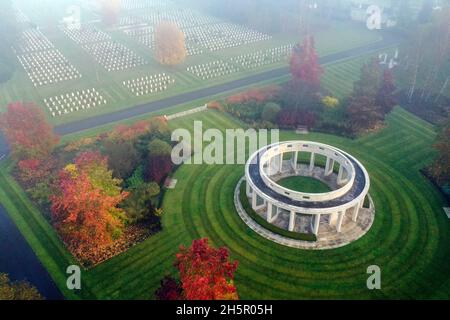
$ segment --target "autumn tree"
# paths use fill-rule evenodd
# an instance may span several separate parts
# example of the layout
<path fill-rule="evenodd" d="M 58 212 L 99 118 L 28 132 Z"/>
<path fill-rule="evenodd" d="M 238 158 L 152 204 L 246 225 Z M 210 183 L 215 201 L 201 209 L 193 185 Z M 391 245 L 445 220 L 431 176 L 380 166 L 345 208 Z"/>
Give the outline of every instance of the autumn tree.
<path fill-rule="evenodd" d="M 373 58 L 367 62 L 363 64 L 360 71 L 360 75 L 359 80 L 355 81 L 352 95 L 354 97 L 361 96 L 371 97 L 369 98 L 375 99 L 380 87 L 380 83 L 382 72 L 379 62 L 378 58 Z"/>
<path fill-rule="evenodd" d="M 306 89 L 312 92 L 317 92 L 320 88 L 320 78 L 324 72 L 322 67 L 319 62 L 319 58 L 315 48 L 315 41 L 313 35 L 307 35 L 303 41 L 302 45 L 298 45 L 293 48 L 290 63 L 290 68 L 292 76 L 292 80 L 297 87 L 306 87 Z"/>
<path fill-rule="evenodd" d="M 139 164 L 140 156 L 137 150 L 134 145 L 131 141 L 117 141 L 108 139 L 103 143 L 104 153 L 108 159 L 109 168 L 113 171 L 114 176 L 120 179 L 125 179 L 131 176 L 133 172 Z"/>
<path fill-rule="evenodd" d="M 279 112 L 277 118 L 277 122 L 281 128 L 291 128 L 289 129 L 295 128 L 298 126 L 306 126 L 310 129 L 315 125 L 316 121 L 316 116 L 313 112 L 306 110 L 298 110 L 290 108 L 285 108 Z"/>
<path fill-rule="evenodd" d="M 182 298 L 182 289 L 178 281 L 172 277 L 168 276 L 165 276 L 161 281 L 160 287 L 159 287 L 155 293 L 157 299 L 160 300 L 181 300 Z"/>
<path fill-rule="evenodd" d="M 194 240 L 189 248 L 181 246 L 179 252 L 176 256 L 176 266 L 179 271 L 180 279 L 183 292 L 183 297 L 188 300 L 238 300 L 238 294 L 233 279 L 238 265 L 238 261 L 230 262 L 228 249 L 222 247 L 218 249 L 209 246 L 207 238 L 198 240 Z"/>
<path fill-rule="evenodd" d="M 149 162 L 147 170 L 147 175 L 148 179 L 154 181 L 158 183 L 162 182 L 163 178 L 165 178 L 172 169 L 173 165 L 171 158 L 171 153 L 172 149 L 170 145 L 166 142 L 158 138 L 156 138 L 150 142 L 148 146 L 149 156 Z"/>
<path fill-rule="evenodd" d="M 293 48 L 290 63 L 290 68 L 292 79 L 287 84 L 283 86 L 283 91 L 281 95 L 284 107 L 295 109 L 300 109 L 318 113 L 322 107 L 319 96 L 320 88 L 320 80 L 323 70 L 319 63 L 319 59 L 315 48 L 313 35 L 306 35 L 302 44 L 298 44 Z"/>
<path fill-rule="evenodd" d="M 150 223 L 159 222 L 159 218 L 154 215 L 155 209 L 152 200 L 155 197 L 160 193 L 160 188 L 158 184 L 154 182 L 142 184 L 132 189 L 130 194 L 123 202 L 121 206 L 125 211 L 127 215 L 129 223 L 144 222 L 148 222 Z"/>
<path fill-rule="evenodd" d="M 388 69 L 386 69 L 383 74 L 383 77 L 381 85 L 377 93 L 375 103 L 381 107 L 384 113 L 390 113 L 394 107 L 397 103 L 396 93 L 396 88 L 392 71 Z"/>
<path fill-rule="evenodd" d="M 381 122 L 384 118 L 384 114 L 381 106 L 378 105 L 373 98 L 366 96 L 358 96 L 351 99 L 347 111 L 349 115 L 351 127 L 357 132 L 362 131 L 366 129 L 371 129 L 375 127 L 377 123 Z"/>
<path fill-rule="evenodd" d="M 8 275 L 4 273 L 0 273 L 0 300 L 42 300 L 44 299 L 35 287 L 34 287 L 29 283 L 25 281 L 21 281 L 15 282 L 11 281 Z"/>
<path fill-rule="evenodd" d="M 125 217 L 124 210 L 117 207 L 128 195 L 120 190 L 120 180 L 112 178 L 112 173 L 107 166 L 107 159 L 96 152 L 84 152 L 79 155 L 72 164 L 68 165 L 60 172 L 55 194 L 51 196 L 52 221 L 61 236 L 71 249 L 82 255 L 84 251 L 90 251 L 100 246 L 110 244 L 112 240 L 120 235 Z"/>
<path fill-rule="evenodd" d="M 175 65 L 179 64 L 185 60 L 187 54 L 184 34 L 177 25 L 171 22 L 162 22 L 155 28 L 155 55 L 156 59 L 160 64 L 165 65 Z"/>
<path fill-rule="evenodd" d="M 434 146 L 438 153 L 436 158 L 431 168 L 431 172 L 436 181 L 441 185 L 446 185 L 450 184 L 450 121 L 448 121 L 447 125 L 443 127 Z"/>
<path fill-rule="evenodd" d="M 118 21 L 121 8 L 121 0 L 98 0 L 103 23 L 107 26 L 111 26 L 117 24 Z"/>
<path fill-rule="evenodd" d="M 354 84 L 354 88 L 348 104 L 347 111 L 351 127 L 352 127 L 353 131 L 358 132 L 374 128 L 380 121 L 384 120 L 385 113 L 385 109 L 391 108 L 390 96 L 393 92 L 389 92 L 392 88 L 389 87 L 390 81 L 388 74 L 386 74 L 386 82 L 383 82 L 384 86 L 380 88 L 381 70 L 378 59 L 374 58 L 362 66 L 360 77 Z M 381 103 L 387 104 L 381 107 Z"/>
<path fill-rule="evenodd" d="M 46 159 L 51 153 L 58 143 L 59 139 L 53 132 L 52 128 L 46 119 L 44 113 L 39 107 L 32 103 L 25 103 L 17 102 L 8 105 L 7 112 L 0 117 L 0 125 L 12 149 L 12 156 L 17 160 L 35 159 L 40 160 Z"/>
<path fill-rule="evenodd" d="M 274 122 L 277 118 L 278 115 L 281 110 L 281 108 L 279 104 L 273 102 L 269 102 L 264 105 L 261 115 L 261 119 L 265 121 Z"/>

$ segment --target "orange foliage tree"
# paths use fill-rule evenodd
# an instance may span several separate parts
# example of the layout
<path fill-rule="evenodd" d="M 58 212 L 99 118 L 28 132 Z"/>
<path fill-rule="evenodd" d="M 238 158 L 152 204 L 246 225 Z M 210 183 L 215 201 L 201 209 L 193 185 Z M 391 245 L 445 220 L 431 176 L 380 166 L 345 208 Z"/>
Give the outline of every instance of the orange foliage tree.
<path fill-rule="evenodd" d="M 234 95 L 227 98 L 227 102 L 233 104 L 245 103 L 251 101 L 259 102 L 263 102 L 268 100 L 276 96 L 280 92 L 280 88 L 277 86 L 267 86 L 269 87 L 257 88 L 253 88 L 243 92 Z"/>
<path fill-rule="evenodd" d="M 12 150 L 12 156 L 17 160 L 26 160 L 31 159 L 42 160 L 48 157 L 59 142 L 59 138 L 54 134 L 51 126 L 47 121 L 43 112 L 39 107 L 32 103 L 25 103 L 17 102 L 8 105 L 7 112 L 0 117 L 0 128 L 3 130 Z"/>
<path fill-rule="evenodd" d="M 234 275 L 238 265 L 238 261 L 230 262 L 228 249 L 222 247 L 218 249 L 210 247 L 208 243 L 208 238 L 198 240 L 194 240 L 191 247 L 187 248 L 181 245 L 179 253 L 176 256 L 176 266 L 179 270 L 181 283 L 183 291 L 183 297 L 188 300 L 237 300 L 238 296 L 236 288 L 233 283 Z"/>
<path fill-rule="evenodd" d="M 167 121 L 168 120 L 161 116 L 157 116 L 159 117 L 154 117 L 148 120 L 142 120 L 130 125 L 124 125 L 122 124 L 115 127 L 115 129 L 108 134 L 107 138 L 117 141 L 130 141 L 134 140 L 140 136 L 150 133 L 155 132 L 159 132 L 161 133 L 170 131 L 169 130 Z"/>
<path fill-rule="evenodd" d="M 116 24 L 118 21 L 119 16 L 121 8 L 121 0 L 98 0 L 102 17 L 102 21 L 106 26 L 110 26 Z"/>
<path fill-rule="evenodd" d="M 169 22 L 162 22 L 155 28 L 155 56 L 158 62 L 164 65 L 176 65 L 184 61 L 187 54 L 185 41 L 185 37 L 184 33 L 180 30 L 176 24 Z"/>
<path fill-rule="evenodd" d="M 67 165 L 60 173 L 56 188 L 56 193 L 50 197 L 52 204 L 52 220 L 59 233 L 71 250 L 80 255 L 87 251 L 91 251 L 99 246 L 110 244 L 114 238 L 118 237 L 122 229 L 125 213 L 117 206 L 126 198 L 127 193 L 121 191 L 120 180 L 112 178 L 112 173 L 107 167 L 107 159 L 96 152 L 84 152 L 79 155 L 72 164 Z"/>

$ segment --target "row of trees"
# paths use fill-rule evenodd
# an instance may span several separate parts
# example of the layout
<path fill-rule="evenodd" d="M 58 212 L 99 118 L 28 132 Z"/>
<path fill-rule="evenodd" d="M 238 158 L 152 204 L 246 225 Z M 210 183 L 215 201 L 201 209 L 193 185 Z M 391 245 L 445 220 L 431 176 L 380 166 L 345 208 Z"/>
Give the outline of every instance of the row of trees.
<path fill-rule="evenodd" d="M 397 91 L 392 71 L 382 67 L 377 59 L 373 59 L 362 66 L 359 80 L 355 81 L 353 93 L 342 103 L 321 87 L 321 80 L 324 70 L 320 64 L 313 37 L 309 35 L 304 38 L 303 43 L 294 47 L 290 61 L 290 67 L 292 78 L 289 82 L 276 89 L 271 88 L 255 89 L 233 96 L 222 102 L 226 111 L 254 126 L 270 127 L 277 126 L 283 128 L 295 128 L 302 126 L 340 134 L 353 135 L 376 128 L 397 103 Z"/>
<path fill-rule="evenodd" d="M 161 300 L 238 300 L 238 294 L 234 282 L 234 274 L 238 266 L 238 261 L 229 262 L 229 250 L 223 247 L 217 249 L 209 246 L 207 237 L 199 240 L 194 240 L 189 248 L 181 246 L 179 251 L 176 255 L 175 267 L 179 273 L 179 281 L 172 277 L 166 276 L 161 282 L 161 286 L 155 293 L 157 298 Z"/>
<path fill-rule="evenodd" d="M 399 66 L 396 70 L 396 75 L 402 85 L 402 94 L 403 104 L 418 115 L 432 122 L 439 122 L 450 108 L 450 97 L 448 93 L 450 90 L 450 5 L 447 4 L 440 10 L 433 11 L 428 23 L 412 26 L 409 33 L 407 33 L 408 39 L 400 49 L 400 61 Z"/>

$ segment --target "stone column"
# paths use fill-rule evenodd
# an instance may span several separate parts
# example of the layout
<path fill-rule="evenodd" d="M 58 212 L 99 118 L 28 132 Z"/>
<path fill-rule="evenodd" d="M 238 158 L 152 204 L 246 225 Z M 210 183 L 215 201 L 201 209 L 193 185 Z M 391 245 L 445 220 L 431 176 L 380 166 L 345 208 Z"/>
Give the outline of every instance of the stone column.
<path fill-rule="evenodd" d="M 278 216 L 280 208 L 275 205 L 273 205 L 275 208 L 275 214 L 272 214 L 272 220 L 270 222 L 272 223 Z"/>
<path fill-rule="evenodd" d="M 289 227 L 289 231 L 293 231 L 295 226 L 295 215 L 296 215 L 295 211 L 291 211 L 290 214 Z"/>
<path fill-rule="evenodd" d="M 283 153 L 282 152 L 279 156 L 279 173 L 282 173 L 283 157 Z"/>
<path fill-rule="evenodd" d="M 250 197 L 252 193 L 251 187 L 250 186 L 248 182 L 246 181 L 245 180 L 246 186 L 246 193 L 247 197 Z"/>
<path fill-rule="evenodd" d="M 333 225 L 334 226 L 336 225 L 338 216 L 337 213 L 333 213 L 329 214 L 329 225 Z"/>
<path fill-rule="evenodd" d="M 342 184 L 343 182 L 344 167 L 341 165 L 340 164 L 339 171 L 337 179 L 337 184 Z"/>
<path fill-rule="evenodd" d="M 299 152 L 295 151 L 294 154 L 292 161 L 292 165 L 295 172 L 297 169 L 298 153 Z"/>
<path fill-rule="evenodd" d="M 364 204 L 364 200 L 363 200 L 360 202 L 353 208 L 352 221 L 356 222 L 359 214 L 360 209 L 362 208 Z"/>
<path fill-rule="evenodd" d="M 327 157 L 325 169 L 324 175 L 327 176 L 328 176 L 333 173 L 334 161 L 332 158 L 329 158 Z"/>
<path fill-rule="evenodd" d="M 309 170 L 312 171 L 313 171 L 315 164 L 315 153 L 311 153 L 310 166 Z"/>
<path fill-rule="evenodd" d="M 338 212 L 338 218 L 336 228 L 337 232 L 341 232 L 341 231 L 343 220 L 345 213 L 346 212 Z"/>
<path fill-rule="evenodd" d="M 268 202 L 267 203 L 267 211 L 266 209 L 267 213 L 267 222 L 271 223 L 272 221 L 272 213 L 273 215 L 272 208 L 273 210 L 272 205 L 273 207 L 272 203 Z"/>
<path fill-rule="evenodd" d="M 257 195 L 255 191 L 253 191 L 252 194 L 252 209 L 256 211 L 257 209 Z"/>
<path fill-rule="evenodd" d="M 321 214 L 317 214 L 315 215 L 314 224 L 314 231 L 313 231 L 316 236 L 318 235 L 320 223 Z"/>

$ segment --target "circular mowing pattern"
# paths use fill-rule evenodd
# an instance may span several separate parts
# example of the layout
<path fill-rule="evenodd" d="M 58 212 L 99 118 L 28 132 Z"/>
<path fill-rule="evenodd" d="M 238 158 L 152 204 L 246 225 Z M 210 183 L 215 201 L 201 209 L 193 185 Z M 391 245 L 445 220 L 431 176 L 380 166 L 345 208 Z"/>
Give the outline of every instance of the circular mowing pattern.
<path fill-rule="evenodd" d="M 368 195 L 370 180 L 367 171 L 359 161 L 345 152 L 329 145 L 308 141 L 290 141 L 269 145 L 255 152 L 248 160 L 245 169 L 246 194 L 251 204 L 252 209 L 269 223 L 279 228 L 298 233 L 311 233 L 316 235 L 317 240 L 313 242 L 291 239 L 268 230 L 256 223 L 244 210 L 239 200 L 239 189 L 241 181 L 235 191 L 235 204 L 241 218 L 255 231 L 266 238 L 278 243 L 292 247 L 308 249 L 326 249 L 340 247 L 358 239 L 368 231 L 373 223 L 375 210 L 372 201 Z M 309 193 L 290 190 L 280 185 L 276 182 L 290 176 L 302 176 L 315 178 L 327 184 L 332 191 L 323 193 Z M 309 156 L 309 164 L 298 163 L 299 156 L 305 153 Z M 318 155 L 326 159 L 324 168 L 316 165 Z M 369 202 L 369 208 L 363 207 L 367 195 Z M 290 160 L 285 160 L 285 154 L 291 154 Z"/>

